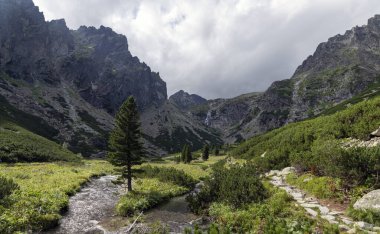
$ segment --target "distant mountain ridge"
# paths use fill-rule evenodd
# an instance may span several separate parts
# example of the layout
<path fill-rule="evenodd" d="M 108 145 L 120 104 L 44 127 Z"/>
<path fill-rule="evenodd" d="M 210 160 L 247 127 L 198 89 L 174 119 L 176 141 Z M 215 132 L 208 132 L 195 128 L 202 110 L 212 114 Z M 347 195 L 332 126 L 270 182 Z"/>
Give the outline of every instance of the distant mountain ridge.
<path fill-rule="evenodd" d="M 263 93 L 244 98 L 234 98 L 216 102 L 209 101 L 209 105 L 197 109 L 194 114 L 203 118 L 209 113 L 208 123 L 217 130 L 222 132 L 221 138 L 227 142 L 233 142 L 248 138 L 253 136 L 284 125 L 288 123 L 312 117 L 332 107 L 361 93 L 371 86 L 380 83 L 380 15 L 376 15 L 368 20 L 368 25 L 354 27 L 343 35 L 338 35 L 331 38 L 326 42 L 320 44 L 313 55 L 308 57 L 297 69 L 291 78 L 275 82 Z M 220 106 L 214 104 L 217 102 L 225 103 Z"/>

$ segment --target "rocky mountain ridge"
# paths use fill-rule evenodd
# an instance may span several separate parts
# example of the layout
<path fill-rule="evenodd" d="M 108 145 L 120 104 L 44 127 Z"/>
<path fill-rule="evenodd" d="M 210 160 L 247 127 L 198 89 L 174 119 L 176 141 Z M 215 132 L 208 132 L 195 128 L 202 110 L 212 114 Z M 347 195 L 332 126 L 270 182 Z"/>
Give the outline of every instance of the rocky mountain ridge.
<path fill-rule="evenodd" d="M 313 55 L 309 56 L 297 69 L 291 78 L 274 82 L 265 92 L 244 98 L 236 98 L 223 101 L 225 104 L 221 106 L 215 105 L 218 101 L 209 101 L 207 107 L 202 105 L 203 112 L 196 107 L 193 113 L 196 117 L 206 118 L 204 113 L 208 113 L 207 124 L 222 132 L 222 139 L 227 142 L 235 142 L 282 126 L 286 124 L 315 116 L 330 108 L 363 92 L 368 92 L 370 88 L 380 83 L 380 15 L 376 15 L 369 19 L 367 25 L 354 27 L 343 35 L 338 35 L 331 38 L 326 42 L 320 44 Z M 222 119 L 224 124 L 219 124 Z"/>

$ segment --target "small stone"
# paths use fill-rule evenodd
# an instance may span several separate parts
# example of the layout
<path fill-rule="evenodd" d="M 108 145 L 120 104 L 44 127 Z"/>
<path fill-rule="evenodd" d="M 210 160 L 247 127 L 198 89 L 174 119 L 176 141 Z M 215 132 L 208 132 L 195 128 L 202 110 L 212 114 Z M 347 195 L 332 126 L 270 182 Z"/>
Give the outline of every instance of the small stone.
<path fill-rule="evenodd" d="M 321 206 L 319 208 L 322 215 L 328 215 L 329 213 L 329 209 L 327 207 Z M 329 216 L 331 216 L 330 214 Z"/>
<path fill-rule="evenodd" d="M 376 232 L 380 232 L 380 227 L 373 227 L 372 230 Z"/>
<path fill-rule="evenodd" d="M 356 229 L 354 228 L 347 231 L 348 234 L 353 234 L 357 233 Z"/>
<path fill-rule="evenodd" d="M 353 221 L 347 218 L 341 218 L 342 222 L 343 222 L 348 225 L 354 224 L 353 223 Z"/>
<path fill-rule="evenodd" d="M 362 229 L 368 230 L 372 230 L 373 226 L 374 225 L 361 221 L 357 222 L 355 222 L 355 226 L 356 226 Z"/>
<path fill-rule="evenodd" d="M 330 215 L 322 215 L 321 217 L 326 220 L 330 222 L 331 223 L 338 223 L 335 221 L 335 217 Z"/>
<path fill-rule="evenodd" d="M 318 212 L 314 211 L 314 210 L 309 208 L 305 208 L 305 209 L 312 217 L 316 217 L 318 214 Z"/>
<path fill-rule="evenodd" d="M 292 195 L 294 199 L 303 199 L 304 195 L 303 194 L 298 192 L 293 192 L 295 193 L 291 193 L 291 197 Z"/>
<path fill-rule="evenodd" d="M 320 208 L 320 205 L 316 204 L 305 203 L 303 204 L 300 205 L 306 208 Z"/>
<path fill-rule="evenodd" d="M 347 231 L 350 230 L 350 227 L 346 225 L 339 225 L 339 229 L 343 231 Z"/>
<path fill-rule="evenodd" d="M 343 212 L 337 211 L 333 211 L 329 213 L 329 215 L 333 215 L 334 216 L 339 215 L 345 213 Z"/>

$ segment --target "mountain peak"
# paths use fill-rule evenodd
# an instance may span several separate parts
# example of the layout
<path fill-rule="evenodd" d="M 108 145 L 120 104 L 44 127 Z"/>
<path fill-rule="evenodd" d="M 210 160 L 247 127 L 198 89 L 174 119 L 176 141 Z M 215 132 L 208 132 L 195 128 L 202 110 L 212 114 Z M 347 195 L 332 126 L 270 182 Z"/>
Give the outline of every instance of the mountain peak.
<path fill-rule="evenodd" d="M 200 96 L 195 94 L 190 94 L 184 91 L 185 90 L 181 90 L 170 96 L 169 101 L 170 101 L 180 108 L 183 109 L 187 109 L 196 105 L 198 105 L 203 104 L 207 102 L 207 100 Z"/>
<path fill-rule="evenodd" d="M 376 14 L 376 15 L 368 20 L 368 28 L 372 31 L 380 31 L 380 14 Z"/>

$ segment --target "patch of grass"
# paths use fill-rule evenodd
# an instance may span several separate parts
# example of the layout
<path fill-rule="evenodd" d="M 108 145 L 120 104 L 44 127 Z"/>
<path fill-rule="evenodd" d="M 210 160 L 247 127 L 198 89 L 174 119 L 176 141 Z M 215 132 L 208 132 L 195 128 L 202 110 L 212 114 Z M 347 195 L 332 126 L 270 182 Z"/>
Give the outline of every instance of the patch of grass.
<path fill-rule="evenodd" d="M 146 210 L 155 206 L 170 198 L 184 194 L 189 191 L 189 188 L 184 187 L 176 185 L 172 183 L 166 182 L 162 182 L 156 178 L 145 178 L 141 179 L 137 179 L 134 184 L 134 191 L 129 192 L 125 195 L 121 197 L 116 207 L 117 214 L 124 216 L 128 216 L 132 215 L 138 211 Z"/>
<path fill-rule="evenodd" d="M 343 200 L 344 196 L 341 181 L 340 179 L 328 177 L 318 177 L 311 174 L 306 174 L 299 176 L 293 173 L 286 176 L 286 181 L 290 184 L 299 188 L 305 191 L 318 198 L 324 199 L 329 198 L 340 200 Z"/>
<path fill-rule="evenodd" d="M 0 176 L 14 180 L 21 188 L 9 196 L 10 206 L 4 207 L 0 215 L 0 233 L 13 233 L 18 231 L 23 232 L 32 230 L 37 232 L 55 226 L 61 217 L 60 213 L 68 207 L 69 195 L 72 195 L 80 189 L 81 185 L 87 182 L 91 177 L 113 172 L 113 168 L 108 162 L 102 161 L 84 161 L 81 163 L 44 163 L 16 164 L 10 165 L 4 164 L 0 165 Z"/>
<path fill-rule="evenodd" d="M 36 162 L 59 161 L 79 161 L 80 157 L 77 156 L 70 151 L 62 147 L 56 143 L 28 131 L 16 125 L 9 123 L 0 124 L 0 162 Z"/>

